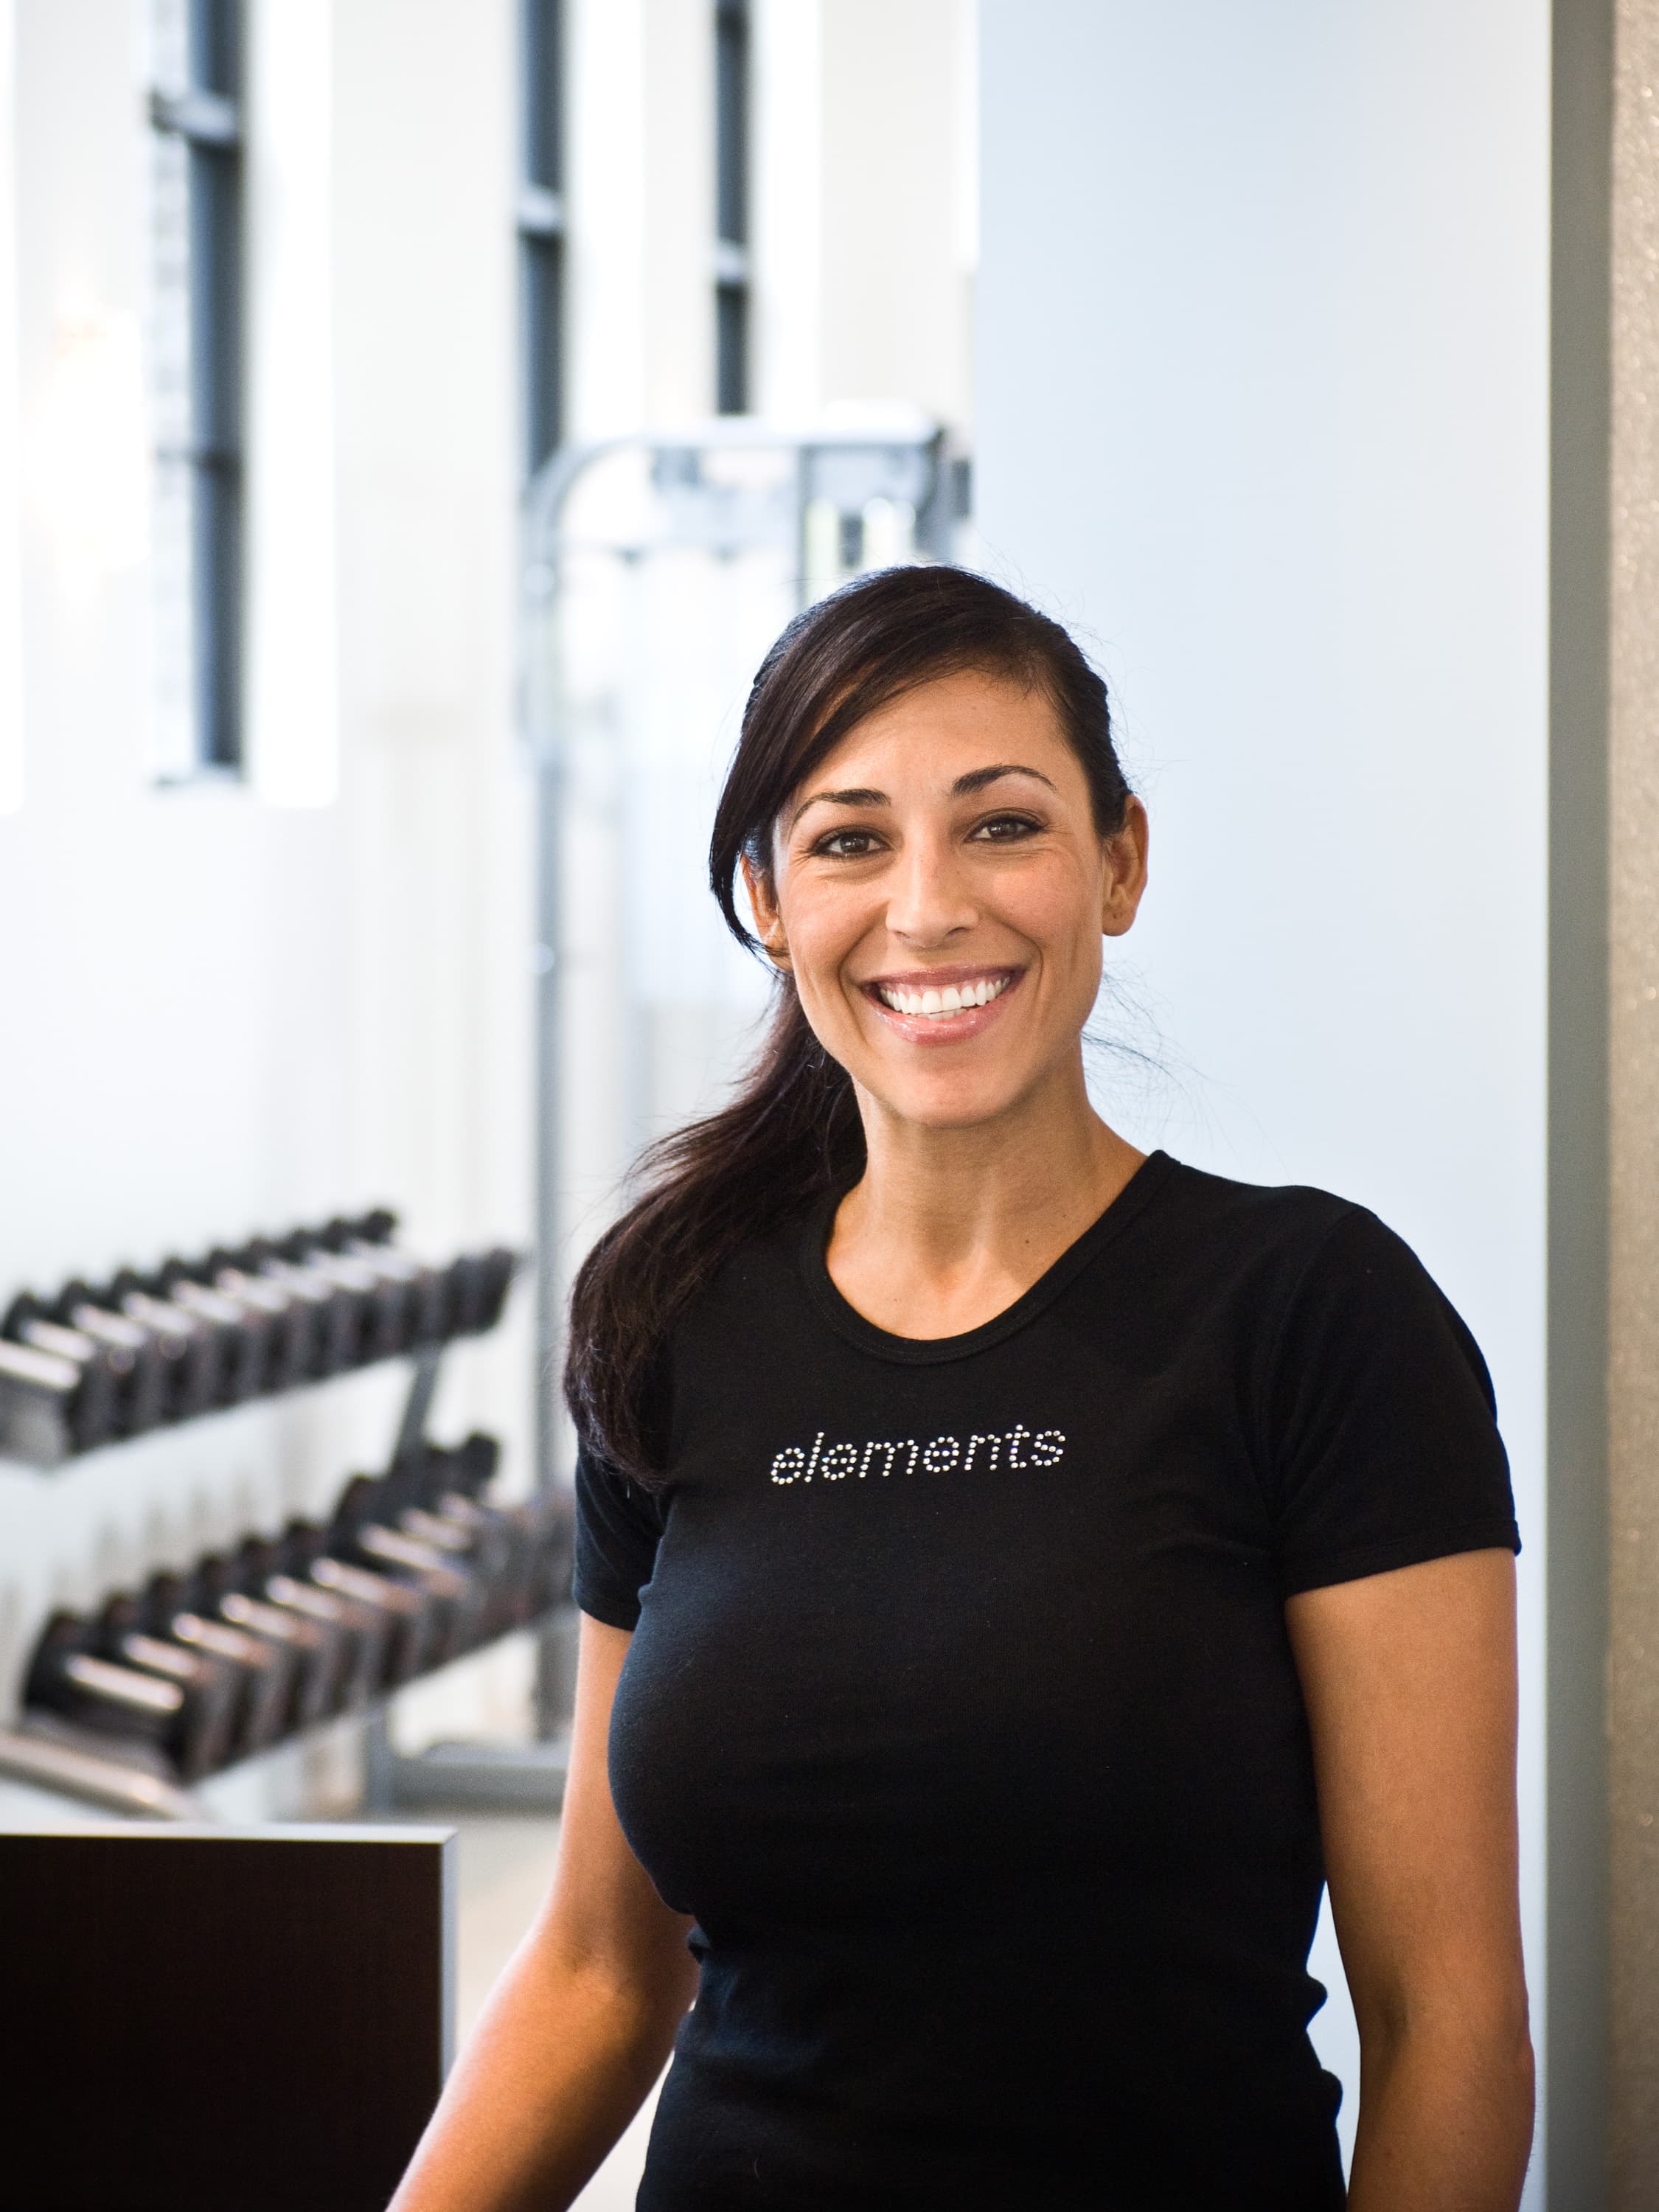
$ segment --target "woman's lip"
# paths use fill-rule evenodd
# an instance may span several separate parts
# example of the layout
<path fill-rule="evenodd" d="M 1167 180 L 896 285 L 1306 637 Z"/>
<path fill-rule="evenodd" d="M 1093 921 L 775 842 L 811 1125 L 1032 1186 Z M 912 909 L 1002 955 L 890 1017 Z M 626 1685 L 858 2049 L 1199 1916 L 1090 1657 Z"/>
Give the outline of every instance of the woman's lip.
<path fill-rule="evenodd" d="M 965 1042 L 979 1036 L 994 1021 L 1023 981 L 1024 969 L 989 969 L 980 968 L 953 971 L 959 980 L 976 980 L 1005 974 L 1009 978 L 1004 989 L 986 1005 L 963 1009 L 948 1018 L 902 1014 L 881 999 L 877 983 L 861 986 L 867 1001 L 886 1025 L 908 1042 L 927 1047 L 939 1047 Z M 951 971 L 933 970 L 926 988 L 940 988 L 951 978 Z M 881 983 L 893 988 L 894 981 L 884 976 Z M 919 988 L 914 981 L 898 986 L 908 988 Z"/>

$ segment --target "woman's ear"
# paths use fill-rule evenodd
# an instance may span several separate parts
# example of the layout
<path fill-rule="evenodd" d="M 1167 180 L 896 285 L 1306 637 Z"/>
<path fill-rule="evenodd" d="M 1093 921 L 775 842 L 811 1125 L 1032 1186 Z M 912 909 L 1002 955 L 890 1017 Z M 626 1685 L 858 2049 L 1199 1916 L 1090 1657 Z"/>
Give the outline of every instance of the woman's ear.
<path fill-rule="evenodd" d="M 1103 890 L 1102 922 L 1103 933 L 1109 936 L 1124 935 L 1133 924 L 1146 885 L 1148 867 L 1149 823 L 1145 805 L 1133 795 L 1127 798 L 1122 827 L 1105 841 L 1106 874 Z"/>
<path fill-rule="evenodd" d="M 745 854 L 739 863 L 757 933 L 763 948 L 778 968 L 787 969 L 790 964 L 787 941 L 776 903 L 775 887 L 770 875 L 757 867 Z"/>

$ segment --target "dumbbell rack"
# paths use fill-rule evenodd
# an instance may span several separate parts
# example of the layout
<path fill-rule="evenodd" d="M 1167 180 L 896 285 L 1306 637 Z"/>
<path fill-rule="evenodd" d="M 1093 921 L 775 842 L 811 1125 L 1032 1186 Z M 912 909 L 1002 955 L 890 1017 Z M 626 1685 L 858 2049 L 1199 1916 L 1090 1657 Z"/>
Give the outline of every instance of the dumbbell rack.
<path fill-rule="evenodd" d="M 509 1252 L 465 1255 L 439 1268 L 414 1263 L 392 1244 L 395 1216 L 381 1212 L 192 1265 L 173 1261 L 152 1279 L 125 1274 L 101 1291 L 71 1283 L 49 1309 L 26 1297 L 14 1303 L 0 1346 L 0 1455 L 49 1471 L 163 1425 L 206 1417 L 232 1403 L 283 1397 L 335 1376 L 406 1358 L 411 1372 L 392 1456 L 394 1468 L 422 1450 L 444 1351 L 458 1336 L 483 1334 L 498 1321 L 519 1261 Z M 556 1809 L 562 1796 L 566 1749 L 556 1738 L 520 1747 L 441 1745 L 412 1758 L 392 1749 L 384 1696 L 363 1709 L 366 1797 L 373 1808 L 457 1806 Z M 25 1713 L 21 1727 L 0 1729 L 0 1775 L 129 1815 L 202 1820 L 206 1809 L 155 1757 Z M 262 1300 L 241 1268 L 248 1260 L 303 1308 L 314 1356 L 287 1365 L 274 1336 L 266 1345 L 260 1387 L 229 1395 L 234 1353 L 221 1343 L 216 1386 L 191 1402 L 186 1377 L 204 1367 L 202 1333 L 225 1334 L 231 1310 L 262 1327 L 282 1300 Z M 114 1324 L 121 1316 L 143 1316 L 133 1333 L 173 1337 L 171 1401 L 160 1415 L 134 1382 L 131 1340 Z M 292 1278 L 300 1255 L 313 1254 L 350 1317 L 344 1334 Z M 147 1403 L 145 1418 L 97 1434 L 89 1427 L 87 1399 L 95 1384 L 107 1416 L 112 1352 L 128 1410 Z M 185 1284 L 185 1328 L 153 1310 Z"/>

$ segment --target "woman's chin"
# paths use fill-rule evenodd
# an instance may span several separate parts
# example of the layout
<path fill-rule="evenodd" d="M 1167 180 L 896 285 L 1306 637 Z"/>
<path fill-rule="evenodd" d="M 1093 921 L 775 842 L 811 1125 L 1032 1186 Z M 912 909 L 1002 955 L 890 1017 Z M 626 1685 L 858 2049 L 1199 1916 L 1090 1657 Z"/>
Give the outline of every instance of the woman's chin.
<path fill-rule="evenodd" d="M 1016 1109 L 1032 1086 L 1011 1072 L 994 1076 L 991 1072 L 941 1071 L 935 1076 L 907 1072 L 907 1079 L 894 1079 L 890 1071 L 881 1070 L 873 1082 L 854 1073 L 860 1088 L 892 1121 L 945 1133 L 994 1123 Z"/>

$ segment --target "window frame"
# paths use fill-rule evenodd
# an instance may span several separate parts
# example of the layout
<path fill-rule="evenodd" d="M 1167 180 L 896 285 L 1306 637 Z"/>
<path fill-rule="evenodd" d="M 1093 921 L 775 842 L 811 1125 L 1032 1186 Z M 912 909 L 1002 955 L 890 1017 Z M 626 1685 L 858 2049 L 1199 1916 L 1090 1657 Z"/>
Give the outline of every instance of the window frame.
<path fill-rule="evenodd" d="M 714 0 L 714 404 L 717 415 L 737 415 L 749 412 L 752 403 L 750 224 L 751 179 L 750 128 L 752 64 L 750 9 L 746 0 Z"/>
<path fill-rule="evenodd" d="M 520 0 L 519 16 L 520 88 L 520 174 L 516 222 L 519 245 L 523 461 L 526 481 L 532 479 L 563 443 L 566 432 L 567 236 L 565 188 L 565 9 L 562 0 Z"/>
<path fill-rule="evenodd" d="M 149 88 L 149 117 L 151 131 L 179 138 L 186 149 L 185 313 L 188 369 L 187 428 L 182 444 L 155 441 L 156 464 L 183 464 L 190 489 L 190 764 L 164 780 L 241 775 L 245 769 L 242 679 L 245 582 L 244 521 L 244 69 L 246 29 L 242 0 L 185 0 L 187 66 L 183 85 Z"/>

